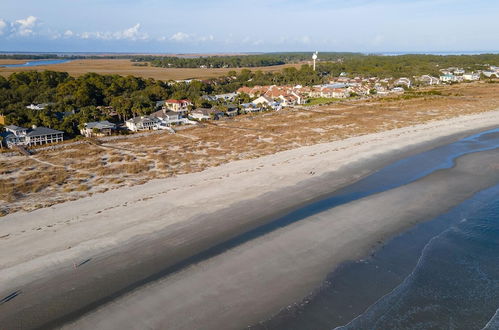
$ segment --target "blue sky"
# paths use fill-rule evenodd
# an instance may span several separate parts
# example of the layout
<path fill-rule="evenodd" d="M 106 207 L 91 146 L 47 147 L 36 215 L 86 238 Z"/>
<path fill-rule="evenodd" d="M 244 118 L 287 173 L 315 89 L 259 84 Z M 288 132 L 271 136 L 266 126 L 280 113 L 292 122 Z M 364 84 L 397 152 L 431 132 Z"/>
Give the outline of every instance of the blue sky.
<path fill-rule="evenodd" d="M 490 51 L 499 49 L 499 0 L 346 0 L 245 0 L 44 0 L 0 0 L 0 51 L 147 52 L 158 53 L 297 51 L 353 51 L 370 52 L 401 51 Z"/>

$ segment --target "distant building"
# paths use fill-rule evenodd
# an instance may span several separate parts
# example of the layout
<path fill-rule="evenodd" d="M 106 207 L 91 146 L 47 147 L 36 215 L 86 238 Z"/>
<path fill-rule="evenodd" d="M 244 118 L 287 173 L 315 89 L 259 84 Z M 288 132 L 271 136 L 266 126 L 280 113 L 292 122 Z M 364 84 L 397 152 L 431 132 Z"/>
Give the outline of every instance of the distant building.
<path fill-rule="evenodd" d="M 38 127 L 34 126 L 30 129 L 17 126 L 13 125 L 5 126 L 5 132 L 0 133 L 0 135 L 4 138 L 4 142 L 7 147 L 11 148 L 17 145 L 24 146 L 29 146 L 42 145 L 44 144 L 62 142 L 64 132 L 44 127 Z"/>
<path fill-rule="evenodd" d="M 427 85 L 436 85 L 440 84 L 440 80 L 438 78 L 428 75 L 424 75 L 418 78 L 418 79 L 422 84 Z"/>
<path fill-rule="evenodd" d="M 457 77 L 452 74 L 445 74 L 441 76 L 440 77 L 440 81 L 443 82 L 447 83 L 448 82 L 456 82 L 458 81 Z"/>
<path fill-rule="evenodd" d="M 232 102 L 237 97 L 237 93 L 225 93 L 227 94 L 210 95 L 206 95 L 202 96 L 202 99 L 209 101 L 215 102 L 221 100 L 227 102 Z"/>
<path fill-rule="evenodd" d="M 265 96 L 261 96 L 252 101 L 253 104 L 258 105 L 265 104 L 263 105 L 270 106 L 273 102 L 274 104 L 274 100 L 272 98 Z"/>
<path fill-rule="evenodd" d="M 83 128 L 80 130 L 81 134 L 85 136 L 86 137 L 101 136 L 110 135 L 116 130 L 116 125 L 107 121 L 100 121 L 98 122 L 93 122 L 85 123 Z"/>
<path fill-rule="evenodd" d="M 2 115 L 0 115 L 0 125 L 6 125 L 6 116 Z"/>
<path fill-rule="evenodd" d="M 480 80 L 480 74 L 476 73 L 468 73 L 463 75 L 463 79 L 466 81 L 476 81 Z"/>
<path fill-rule="evenodd" d="M 410 88 L 411 86 L 411 80 L 408 78 L 403 77 L 398 79 L 394 82 L 394 86 L 405 86 L 406 88 Z"/>

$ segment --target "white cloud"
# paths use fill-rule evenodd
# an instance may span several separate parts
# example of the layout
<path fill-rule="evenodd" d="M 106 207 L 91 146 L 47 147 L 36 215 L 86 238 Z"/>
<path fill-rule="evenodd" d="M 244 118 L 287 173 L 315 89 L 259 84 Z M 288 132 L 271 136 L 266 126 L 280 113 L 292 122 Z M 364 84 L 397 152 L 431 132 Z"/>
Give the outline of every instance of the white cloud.
<path fill-rule="evenodd" d="M 206 36 L 201 36 L 199 39 L 199 41 L 205 42 L 208 41 L 212 41 L 214 40 L 214 36 L 213 35 L 210 35 Z"/>
<path fill-rule="evenodd" d="M 116 39 L 120 39 L 139 40 L 143 40 L 148 39 L 148 35 L 146 33 L 142 33 L 140 30 L 140 23 L 137 23 L 137 24 L 130 28 L 123 30 L 125 31 L 118 32 L 114 35 Z"/>
<path fill-rule="evenodd" d="M 3 35 L 5 32 L 5 28 L 7 27 L 7 23 L 2 19 L 0 19 L 0 35 Z"/>
<path fill-rule="evenodd" d="M 37 23 L 38 19 L 38 18 L 33 16 L 29 16 L 28 18 L 16 20 L 14 23 L 10 24 L 12 25 L 13 34 L 14 33 L 21 36 L 29 36 L 33 34 L 35 30 L 33 30 Z"/>
<path fill-rule="evenodd" d="M 190 37 L 190 35 L 182 32 L 178 32 L 176 33 L 170 37 L 170 40 L 177 41 L 184 41 L 189 39 Z"/>
<path fill-rule="evenodd" d="M 121 31 L 113 32 L 84 32 L 80 34 L 75 34 L 70 30 L 68 30 L 63 34 L 68 37 L 77 36 L 82 39 L 88 39 L 111 40 L 145 40 L 149 39 L 148 34 L 140 31 L 141 26 L 139 22 L 137 24 L 127 29 Z"/>
<path fill-rule="evenodd" d="M 74 36 L 74 32 L 70 30 L 66 30 L 63 35 L 66 37 L 70 37 Z"/>

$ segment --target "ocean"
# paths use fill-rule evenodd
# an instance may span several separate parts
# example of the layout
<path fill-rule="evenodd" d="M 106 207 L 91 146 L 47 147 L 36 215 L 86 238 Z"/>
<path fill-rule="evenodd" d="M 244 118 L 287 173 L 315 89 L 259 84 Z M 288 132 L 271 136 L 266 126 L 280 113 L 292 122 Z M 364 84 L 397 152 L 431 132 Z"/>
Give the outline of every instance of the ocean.
<path fill-rule="evenodd" d="M 445 213 L 418 225 L 386 242 L 383 246 L 364 259 L 345 263 L 330 273 L 319 288 L 302 301 L 283 310 L 272 318 L 252 327 L 258 329 L 499 329 L 499 182 L 494 186 L 481 192 Z M 452 144 L 401 160 L 346 188 L 344 193 L 360 196 L 386 190 L 425 176 L 437 170 L 453 167 L 456 158 L 465 154 L 487 150 L 494 150 L 499 147 L 499 130 L 492 130 L 468 137 Z"/>

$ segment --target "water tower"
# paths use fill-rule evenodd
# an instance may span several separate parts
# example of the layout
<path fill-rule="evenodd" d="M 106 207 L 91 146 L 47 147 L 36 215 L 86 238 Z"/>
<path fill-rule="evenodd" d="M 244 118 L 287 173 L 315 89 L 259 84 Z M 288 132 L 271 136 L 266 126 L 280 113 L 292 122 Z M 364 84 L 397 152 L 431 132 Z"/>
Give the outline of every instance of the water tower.
<path fill-rule="evenodd" d="M 313 70 L 316 71 L 316 61 L 318 57 L 318 53 L 317 51 L 312 55 L 313 63 Z"/>

